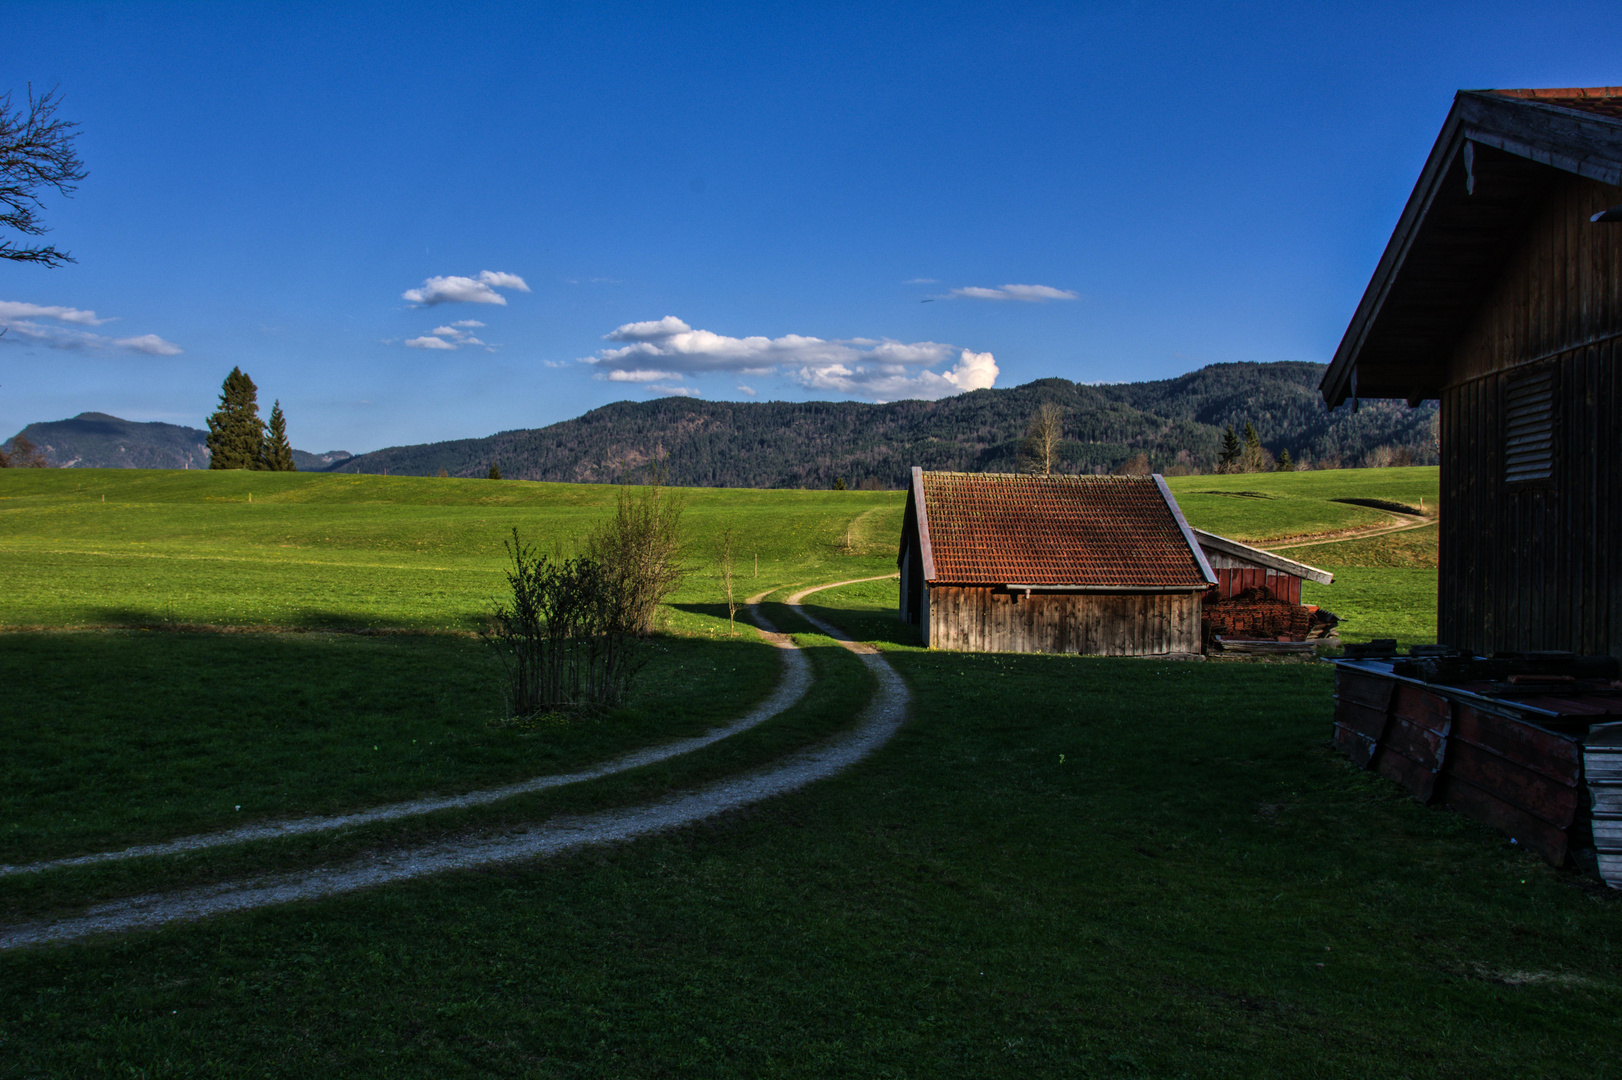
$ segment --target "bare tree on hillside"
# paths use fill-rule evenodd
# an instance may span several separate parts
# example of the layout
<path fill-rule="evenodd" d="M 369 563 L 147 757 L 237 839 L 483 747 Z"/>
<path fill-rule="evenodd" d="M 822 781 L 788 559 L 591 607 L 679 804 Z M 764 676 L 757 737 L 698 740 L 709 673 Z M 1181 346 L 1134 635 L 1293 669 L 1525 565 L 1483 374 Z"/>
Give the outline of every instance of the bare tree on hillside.
<path fill-rule="evenodd" d="M 1058 461 L 1059 446 L 1063 432 L 1063 412 L 1058 405 L 1048 402 L 1040 405 L 1033 413 L 1029 421 L 1021 450 L 1023 470 L 1043 476 L 1051 475 Z"/>

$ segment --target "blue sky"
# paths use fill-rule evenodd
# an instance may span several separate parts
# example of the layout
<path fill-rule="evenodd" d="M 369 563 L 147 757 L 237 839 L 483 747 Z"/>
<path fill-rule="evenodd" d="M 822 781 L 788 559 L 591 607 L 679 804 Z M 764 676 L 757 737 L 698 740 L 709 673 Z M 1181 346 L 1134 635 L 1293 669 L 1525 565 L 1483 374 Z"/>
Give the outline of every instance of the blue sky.
<path fill-rule="evenodd" d="M 48 196 L 49 239 L 79 259 L 66 268 L 0 264 L 0 431 L 89 410 L 201 426 L 233 364 L 284 405 L 296 447 L 357 451 L 548 424 L 613 400 L 681 392 L 713 399 L 894 399 L 1059 376 L 1087 382 L 1169 377 L 1213 362 L 1329 359 L 1458 88 L 1622 84 L 1622 28 L 1611 5 L 827 5 L 182 5 L 1 2 L 0 90 L 58 86 L 90 175 L 70 201 Z"/>

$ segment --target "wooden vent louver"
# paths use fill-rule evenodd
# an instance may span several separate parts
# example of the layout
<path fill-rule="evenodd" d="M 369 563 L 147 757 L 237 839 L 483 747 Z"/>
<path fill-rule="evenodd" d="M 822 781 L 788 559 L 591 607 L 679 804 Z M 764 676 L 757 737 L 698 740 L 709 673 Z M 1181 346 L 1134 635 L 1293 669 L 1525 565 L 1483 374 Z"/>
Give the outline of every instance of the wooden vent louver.
<path fill-rule="evenodd" d="M 1550 479 L 1553 471 L 1553 373 L 1547 372 L 1510 379 L 1506 387 L 1505 438 L 1505 481 L 1512 482 Z"/>

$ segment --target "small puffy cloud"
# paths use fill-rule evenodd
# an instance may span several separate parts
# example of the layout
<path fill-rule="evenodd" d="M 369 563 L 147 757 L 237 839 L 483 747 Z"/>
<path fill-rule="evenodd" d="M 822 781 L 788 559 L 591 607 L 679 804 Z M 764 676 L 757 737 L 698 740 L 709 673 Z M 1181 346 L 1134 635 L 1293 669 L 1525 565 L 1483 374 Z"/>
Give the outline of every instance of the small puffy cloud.
<path fill-rule="evenodd" d="M 756 389 L 740 383 L 737 387 L 738 391 L 752 398 L 757 396 L 758 392 Z"/>
<path fill-rule="evenodd" d="M 1000 301 L 1011 300 L 1040 303 L 1057 300 L 1079 300 L 1079 293 L 1043 285 L 1008 284 L 996 288 L 978 287 L 966 287 L 951 290 L 949 295 L 961 298 Z"/>
<path fill-rule="evenodd" d="M 455 275 L 430 277 L 418 288 L 410 289 L 402 293 L 402 298 L 416 306 L 427 307 L 443 303 L 477 303 L 505 305 L 507 300 L 495 290 L 502 289 L 530 292 L 529 286 L 516 274 L 488 271 L 483 271 L 475 278 Z"/>
<path fill-rule="evenodd" d="M 402 343 L 407 347 L 423 349 L 447 351 L 470 345 L 482 346 L 486 343 L 461 328 L 465 326 L 481 326 L 485 324 L 472 320 L 467 320 L 449 325 L 443 325 L 431 330 L 429 334 L 406 340 Z"/>
<path fill-rule="evenodd" d="M 722 372 L 749 377 L 777 373 L 793 379 L 808 388 L 869 398 L 940 397 L 993 385 L 999 371 L 990 353 L 975 353 L 939 342 L 906 342 L 865 338 L 830 340 L 802 335 L 731 337 L 693 328 L 676 316 L 622 325 L 604 337 L 615 345 L 583 360 L 596 368 L 596 378 L 617 382 L 653 382 L 709 372 Z M 954 365 L 944 371 L 927 370 L 948 363 Z M 740 392 L 754 395 L 754 389 L 739 386 Z"/>
<path fill-rule="evenodd" d="M 46 306 L 22 302 L 0 301 L 0 323 L 8 324 L 10 320 L 47 318 L 70 324 L 94 326 L 115 320 L 109 318 L 98 318 L 94 312 L 63 306 Z"/>
<path fill-rule="evenodd" d="M 405 347 L 422 349 L 454 351 L 458 346 L 439 337 L 425 335 L 403 341 Z"/>
<path fill-rule="evenodd" d="M 701 391 L 687 386 L 676 386 L 657 384 L 650 384 L 644 388 L 649 392 L 663 396 L 698 397 L 702 396 Z"/>
<path fill-rule="evenodd" d="M 450 325 L 460 328 L 482 328 L 487 325 L 479 320 L 469 319 L 454 322 Z"/>
<path fill-rule="evenodd" d="M 119 347 L 150 355 L 167 356 L 178 355 L 183 351 L 177 346 L 154 334 L 147 334 L 138 336 L 117 339 L 112 343 Z"/>
<path fill-rule="evenodd" d="M 679 372 L 645 369 L 614 369 L 598 373 L 597 378 L 613 382 L 653 382 L 664 379 L 681 380 L 682 376 Z"/>
<path fill-rule="evenodd" d="M 115 319 L 99 317 L 92 311 L 57 305 L 46 305 L 0 300 L 0 345 L 35 345 L 58 349 L 96 353 L 109 353 L 121 350 L 155 356 L 174 356 L 183 351 L 177 346 L 153 333 L 114 339 L 82 328 L 86 326 L 98 326 Z"/>

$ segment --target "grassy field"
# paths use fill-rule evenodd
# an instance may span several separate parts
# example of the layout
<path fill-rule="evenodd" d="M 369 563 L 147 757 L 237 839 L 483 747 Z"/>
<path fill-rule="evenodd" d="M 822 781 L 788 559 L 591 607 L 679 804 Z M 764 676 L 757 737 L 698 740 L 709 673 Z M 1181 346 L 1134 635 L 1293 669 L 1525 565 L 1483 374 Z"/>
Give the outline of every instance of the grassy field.
<path fill-rule="evenodd" d="M 602 485 L 561 485 L 503 481 L 271 473 L 122 470 L 0 470 L 0 624 L 16 626 L 208 624 L 473 630 L 488 611 L 490 599 L 504 587 L 502 543 L 515 527 L 544 549 L 572 546 L 612 508 L 618 489 Z M 739 586 L 748 593 L 791 582 L 835 579 L 892 570 L 903 497 L 891 492 L 723 491 L 684 490 L 691 561 L 699 568 L 675 600 L 712 602 L 719 595 L 712 565 L 719 530 L 731 526 L 737 538 Z"/>
<path fill-rule="evenodd" d="M 0 955 L 0 1077 L 57 1076 L 1401 1076 L 1604 1076 L 1622 1039 L 1622 897 L 1582 877 L 1546 868 L 1491 831 L 1414 802 L 1328 751 L 1329 671 L 1315 664 L 1207 664 L 928 652 L 895 616 L 896 584 L 884 580 L 816 595 L 813 612 L 882 647 L 916 695 L 911 719 L 893 746 L 839 778 L 695 829 L 541 863 L 468 873 L 121 938 Z M 889 493 L 688 491 L 692 574 L 676 599 L 628 710 L 597 722 L 528 729 L 505 726 L 490 656 L 468 635 L 501 585 L 501 539 L 515 524 L 536 541 L 569 544 L 612 505 L 612 488 L 416 478 L 0 470 L 0 625 L 54 628 L 0 634 L 0 862 L 15 862 L 553 772 L 739 716 L 772 685 L 777 655 L 746 631 L 728 633 L 712 559 L 719 529 L 740 536 L 742 593 L 891 571 L 902 498 Z M 94 903 L 646 800 L 776 759 L 848 725 L 873 685 L 861 664 L 775 603 L 764 610 L 804 645 L 819 679 L 805 702 L 765 727 L 659 766 L 474 810 L 187 856 L 0 878 L 0 923 L 36 918 Z M 1388 514 L 1340 498 L 1434 507 L 1434 469 L 1183 478 L 1171 481 L 1192 524 L 1255 542 L 1377 526 Z M 1337 575 L 1306 597 L 1346 617 L 1349 637 L 1433 635 L 1435 527 L 1285 551 Z M 155 632 L 188 623 L 248 632 Z"/>
<path fill-rule="evenodd" d="M 119 470 L 0 470 L 0 626 L 154 626 L 195 624 L 313 628 L 356 627 L 472 631 L 503 584 L 501 544 L 515 526 L 541 545 L 571 545 L 601 518 L 617 497 L 614 487 L 477 480 L 301 474 Z M 737 538 L 741 592 L 891 572 L 904 498 L 902 493 L 720 490 L 685 490 L 693 574 L 676 598 L 679 603 L 712 603 L 720 596 L 714 562 L 718 533 L 731 526 Z M 1173 478 L 1170 483 L 1191 524 L 1252 542 L 1374 526 L 1391 518 L 1377 509 L 1338 500 L 1359 499 L 1435 508 L 1437 479 L 1434 467 Z M 1406 643 L 1434 636 L 1434 540 L 1428 558 L 1417 545 L 1409 562 L 1392 562 L 1366 542 L 1290 549 L 1290 556 L 1336 571 L 1340 581 L 1308 598 L 1346 617 L 1348 640 L 1395 635 Z"/>
<path fill-rule="evenodd" d="M 1175 477 L 1167 480 L 1191 525 L 1262 546 L 1338 531 L 1375 528 L 1397 519 L 1380 509 L 1343 500 L 1361 500 L 1406 507 L 1434 516 L 1439 499 L 1438 472 L 1435 467 Z M 1302 601 L 1331 610 L 1341 618 L 1340 636 L 1348 642 L 1394 637 L 1402 647 L 1436 641 L 1437 526 L 1430 526 L 1367 538 L 1289 547 L 1278 554 L 1334 572 L 1333 585 L 1304 584 Z"/>
<path fill-rule="evenodd" d="M 539 864 L 470 873 L 120 939 L 0 955 L 0 1076 L 753 1076 L 1026 1077 L 1594 1077 L 1607 1075 L 1622 1037 L 1622 902 L 1603 886 L 1545 867 L 1489 830 L 1415 803 L 1327 750 L 1328 672 L 1319 665 L 1206 665 L 1057 657 L 933 653 L 917 648 L 893 617 L 894 585 L 886 581 L 818 595 L 814 611 L 883 646 L 916 695 L 913 717 L 891 748 L 839 778 L 695 829 Z"/>

